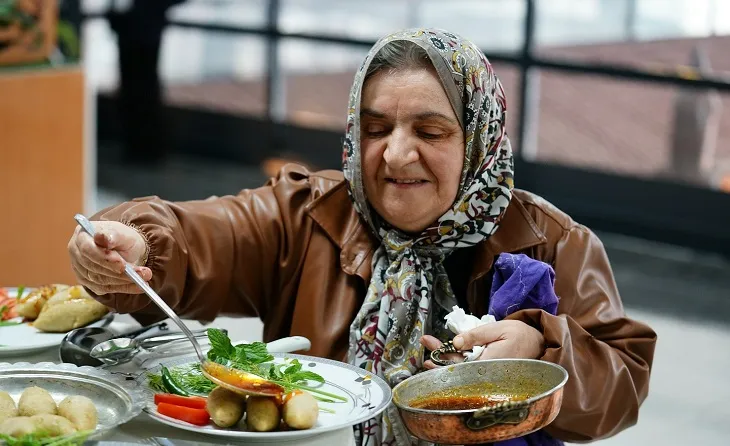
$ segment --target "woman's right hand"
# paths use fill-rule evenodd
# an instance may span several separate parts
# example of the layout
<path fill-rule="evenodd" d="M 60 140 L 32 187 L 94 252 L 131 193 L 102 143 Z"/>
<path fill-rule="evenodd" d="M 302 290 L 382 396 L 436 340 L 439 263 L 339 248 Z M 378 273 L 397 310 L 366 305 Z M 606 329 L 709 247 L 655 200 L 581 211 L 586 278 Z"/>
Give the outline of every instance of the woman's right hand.
<path fill-rule="evenodd" d="M 68 244 L 68 248 L 72 266 L 79 283 L 98 295 L 114 293 L 133 294 L 138 294 L 143 291 L 124 273 L 125 261 L 136 265 L 135 270 L 147 283 L 153 277 L 150 268 L 138 265 L 143 258 L 147 249 L 146 241 L 137 230 L 120 222 L 110 221 L 91 221 L 96 233 L 93 238 L 78 226 Z"/>

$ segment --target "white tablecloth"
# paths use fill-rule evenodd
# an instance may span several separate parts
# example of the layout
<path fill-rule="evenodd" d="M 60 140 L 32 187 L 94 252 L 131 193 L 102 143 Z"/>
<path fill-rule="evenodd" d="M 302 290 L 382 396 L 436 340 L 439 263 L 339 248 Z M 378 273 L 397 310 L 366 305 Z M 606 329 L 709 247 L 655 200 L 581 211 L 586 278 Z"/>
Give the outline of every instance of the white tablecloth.
<path fill-rule="evenodd" d="M 249 441 L 243 442 L 235 442 L 224 438 L 198 434 L 171 427 L 158 422 L 144 413 L 129 422 L 115 429 L 101 440 L 135 442 L 152 437 L 160 437 L 204 443 L 231 444 L 263 444 Z M 211 326 L 227 329 L 232 340 L 246 340 L 253 341 L 260 340 L 260 325 L 259 321 L 223 318 L 219 318 Z M 271 444 L 305 446 L 326 445 L 349 446 L 355 445 L 351 429 L 350 428 L 296 441 L 279 441 Z M 20 357 L 0 358 L 0 362 L 4 361 L 15 362 L 60 362 L 57 347 L 36 354 Z M 118 316 L 109 328 L 116 332 L 124 332 L 139 326 L 129 316 Z M 190 322 L 186 324 L 192 329 L 201 328 L 201 324 Z M 143 368 L 148 368 L 154 365 L 154 361 L 148 361 Z M 170 329 L 177 331 L 174 324 L 169 321 Z M 121 371 L 129 371 L 128 368 Z"/>

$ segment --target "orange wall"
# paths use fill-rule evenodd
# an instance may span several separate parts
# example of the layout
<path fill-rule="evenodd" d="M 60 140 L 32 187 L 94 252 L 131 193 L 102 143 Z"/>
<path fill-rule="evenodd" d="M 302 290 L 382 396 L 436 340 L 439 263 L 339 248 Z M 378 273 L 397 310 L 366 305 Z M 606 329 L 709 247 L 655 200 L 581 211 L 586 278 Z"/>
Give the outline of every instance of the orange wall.
<path fill-rule="evenodd" d="M 75 281 L 65 247 L 75 227 L 73 215 L 84 210 L 84 77 L 80 68 L 68 69 L 6 72 L 0 74 L 0 286 L 32 286 L 55 282 L 66 283 Z"/>

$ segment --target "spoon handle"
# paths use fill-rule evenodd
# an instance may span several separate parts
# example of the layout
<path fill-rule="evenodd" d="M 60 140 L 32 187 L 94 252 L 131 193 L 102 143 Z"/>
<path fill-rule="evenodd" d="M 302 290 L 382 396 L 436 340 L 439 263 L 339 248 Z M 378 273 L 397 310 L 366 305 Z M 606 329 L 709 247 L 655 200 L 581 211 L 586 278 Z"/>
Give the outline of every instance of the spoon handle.
<path fill-rule="evenodd" d="M 118 337 L 126 337 L 141 340 L 151 337 L 160 336 L 166 334 L 169 330 L 166 322 L 158 322 L 158 323 L 139 328 L 131 331 L 126 332 L 117 336 Z M 158 332 L 151 334 L 148 333 L 156 329 Z"/>
<path fill-rule="evenodd" d="M 203 353 L 201 347 L 190 330 L 181 320 L 176 314 L 164 301 L 135 271 L 133 265 L 125 261 L 125 272 L 148 296 L 181 330 L 188 338 L 192 344 L 201 363 L 205 362 L 207 359 Z M 84 231 L 88 233 L 93 238 L 95 234 L 95 230 L 86 217 L 80 214 L 76 214 L 74 218 Z"/>

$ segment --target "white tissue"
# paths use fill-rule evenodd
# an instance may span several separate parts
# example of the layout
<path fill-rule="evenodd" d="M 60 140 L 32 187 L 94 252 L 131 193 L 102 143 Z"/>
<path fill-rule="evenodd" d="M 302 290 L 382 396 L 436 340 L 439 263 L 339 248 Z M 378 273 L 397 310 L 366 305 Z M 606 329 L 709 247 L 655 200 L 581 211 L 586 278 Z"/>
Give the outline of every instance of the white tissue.
<path fill-rule="evenodd" d="M 473 329 L 479 326 L 494 322 L 497 320 L 491 315 L 485 315 L 480 318 L 472 315 L 467 315 L 463 309 L 457 306 L 453 306 L 452 311 L 444 317 L 446 322 L 445 327 L 457 335 Z M 473 346 L 472 351 L 470 352 L 463 352 L 466 361 L 474 360 L 478 358 L 486 347 L 484 346 Z"/>

